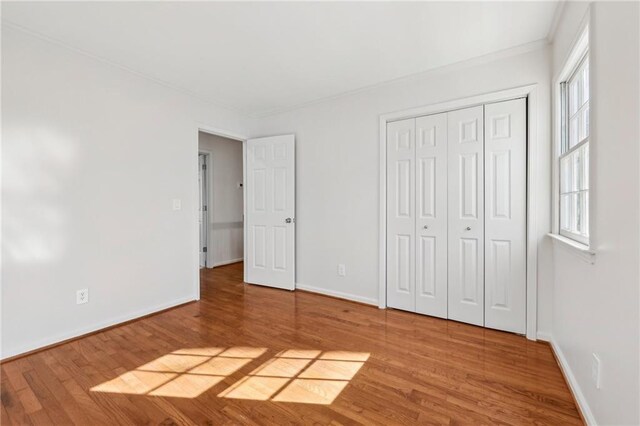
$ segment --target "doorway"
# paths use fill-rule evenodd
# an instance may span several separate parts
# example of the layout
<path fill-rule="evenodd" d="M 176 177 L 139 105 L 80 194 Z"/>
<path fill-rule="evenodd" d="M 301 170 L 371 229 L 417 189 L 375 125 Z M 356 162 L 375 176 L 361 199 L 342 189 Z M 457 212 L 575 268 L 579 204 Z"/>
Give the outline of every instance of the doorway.
<path fill-rule="evenodd" d="M 212 128 L 198 126 L 198 179 L 199 201 L 197 241 L 199 245 L 199 278 L 196 282 L 196 293 L 199 299 L 201 281 L 207 269 L 243 262 L 243 282 L 288 290 L 295 290 L 295 135 L 281 135 L 250 139 Z"/>
<path fill-rule="evenodd" d="M 198 211 L 199 229 L 199 268 L 213 268 L 243 261 L 244 255 L 244 184 L 243 145 L 242 141 L 199 130 L 198 136 L 198 173 L 199 207 Z"/>

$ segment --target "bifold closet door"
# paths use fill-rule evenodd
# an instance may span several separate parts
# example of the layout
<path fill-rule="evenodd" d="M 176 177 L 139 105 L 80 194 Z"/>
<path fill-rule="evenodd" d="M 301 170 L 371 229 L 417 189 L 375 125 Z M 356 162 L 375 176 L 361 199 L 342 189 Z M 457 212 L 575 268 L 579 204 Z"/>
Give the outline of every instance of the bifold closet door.
<path fill-rule="evenodd" d="M 415 119 L 387 123 L 387 274 L 387 305 L 394 308 L 411 311 L 415 311 L 415 192 Z"/>
<path fill-rule="evenodd" d="M 387 130 L 387 306 L 395 308 L 518 333 L 525 333 L 526 322 L 526 99 L 514 100 L 388 123 Z"/>
<path fill-rule="evenodd" d="M 483 106 L 448 112 L 448 283 L 448 318 L 477 325 L 484 326 L 484 190 L 483 177 L 484 133 Z"/>
<path fill-rule="evenodd" d="M 526 101 L 525 98 L 485 105 L 485 183 L 484 187 L 486 207 L 485 228 L 485 326 L 492 328 L 524 334 L 526 330 L 526 140 Z"/>
<path fill-rule="evenodd" d="M 447 113 L 418 117 L 415 122 L 416 134 L 416 201 L 417 205 L 416 222 L 416 312 L 447 319 L 447 150 Z"/>

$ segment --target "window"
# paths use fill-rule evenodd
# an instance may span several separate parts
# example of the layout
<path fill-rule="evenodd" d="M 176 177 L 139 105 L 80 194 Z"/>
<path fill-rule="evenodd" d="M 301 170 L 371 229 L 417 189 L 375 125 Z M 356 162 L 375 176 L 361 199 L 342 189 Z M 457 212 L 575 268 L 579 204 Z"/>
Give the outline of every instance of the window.
<path fill-rule="evenodd" d="M 565 82 L 561 83 L 561 134 L 559 164 L 559 185 L 560 189 L 559 224 L 559 231 L 561 235 L 587 245 L 589 244 L 589 101 L 590 97 L 589 86 L 589 57 L 586 53 Z"/>

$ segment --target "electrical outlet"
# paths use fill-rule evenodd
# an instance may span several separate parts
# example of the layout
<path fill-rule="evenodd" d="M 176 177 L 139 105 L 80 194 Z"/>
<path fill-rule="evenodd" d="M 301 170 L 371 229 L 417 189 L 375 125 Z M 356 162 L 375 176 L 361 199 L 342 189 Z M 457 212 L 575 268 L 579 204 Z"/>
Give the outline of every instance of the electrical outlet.
<path fill-rule="evenodd" d="M 346 268 L 344 264 L 338 264 L 338 275 L 343 277 L 346 276 Z"/>
<path fill-rule="evenodd" d="M 172 202 L 172 206 L 174 211 L 178 211 L 181 210 L 181 199 L 173 199 Z"/>
<path fill-rule="evenodd" d="M 76 303 L 79 304 L 83 304 L 88 302 L 89 298 L 89 290 L 87 289 L 80 289 L 82 290 L 77 290 L 76 295 Z"/>
<path fill-rule="evenodd" d="M 601 383 L 601 362 L 597 354 L 593 353 L 592 356 L 592 379 L 596 389 L 600 389 Z"/>

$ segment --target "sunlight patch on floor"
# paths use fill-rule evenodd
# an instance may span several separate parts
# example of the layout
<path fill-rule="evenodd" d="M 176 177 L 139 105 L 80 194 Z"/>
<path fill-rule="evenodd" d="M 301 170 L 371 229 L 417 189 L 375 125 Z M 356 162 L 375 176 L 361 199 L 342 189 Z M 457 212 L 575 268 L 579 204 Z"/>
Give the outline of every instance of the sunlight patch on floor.
<path fill-rule="evenodd" d="M 297 350 L 287 350 L 281 352 L 232 386 L 218 395 L 225 398 L 260 400 L 270 400 L 278 402 L 288 402 L 318 404 L 331 404 L 343 390 L 364 364 L 369 357 L 370 353 L 335 351 L 328 352 Z"/>
<path fill-rule="evenodd" d="M 266 348 L 235 347 L 231 348 L 197 348 L 181 349 L 160 357 L 133 370 L 124 373 L 114 379 L 93 387 L 90 391 L 99 392 L 118 393 L 187 398 L 195 398 L 220 382 L 266 352 Z"/>
<path fill-rule="evenodd" d="M 362 352 L 329 351 L 288 349 L 281 352 L 265 362 L 218 395 L 223 398 L 317 404 L 331 404 L 343 390 L 368 359 L 370 354 Z M 177 350 L 162 356 L 131 371 L 122 372 L 118 377 L 93 387 L 91 391 L 98 392 L 188 398 L 195 398 L 265 354 L 267 348 L 234 347 L 230 348 L 188 348 Z"/>

